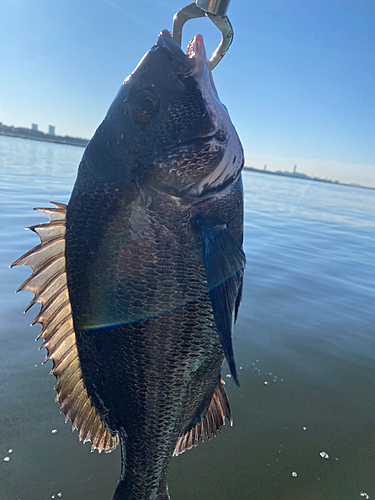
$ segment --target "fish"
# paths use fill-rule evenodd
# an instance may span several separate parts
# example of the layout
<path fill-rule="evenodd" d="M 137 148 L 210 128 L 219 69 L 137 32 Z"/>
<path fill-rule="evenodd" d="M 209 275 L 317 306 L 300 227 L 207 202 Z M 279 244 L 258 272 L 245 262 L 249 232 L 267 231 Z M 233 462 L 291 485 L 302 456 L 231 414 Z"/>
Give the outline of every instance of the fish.
<path fill-rule="evenodd" d="M 68 204 L 54 202 L 51 208 L 38 208 L 49 220 L 29 228 L 39 236 L 41 243 L 11 264 L 30 266 L 33 272 L 18 289 L 32 291 L 34 296 L 26 310 L 39 301 L 41 308 L 34 322 L 43 324 L 39 335 L 47 352 L 46 360 L 52 360 L 60 411 L 70 420 L 81 441 L 91 441 L 92 449 L 109 452 L 121 446 L 121 474 L 112 500 L 169 500 L 167 474 L 172 458 L 217 435 L 226 420 L 232 424 L 231 411 L 221 374 L 223 361 L 227 360 L 233 381 L 239 385 L 232 343 L 233 330 L 241 300 L 245 262 L 243 248 L 243 194 L 241 172 L 244 162 L 243 147 L 226 108 L 220 101 L 208 64 L 202 35 L 195 35 L 185 54 L 173 39 L 168 30 L 164 30 L 130 75 L 126 78 L 108 111 L 83 153 L 74 187 Z"/>

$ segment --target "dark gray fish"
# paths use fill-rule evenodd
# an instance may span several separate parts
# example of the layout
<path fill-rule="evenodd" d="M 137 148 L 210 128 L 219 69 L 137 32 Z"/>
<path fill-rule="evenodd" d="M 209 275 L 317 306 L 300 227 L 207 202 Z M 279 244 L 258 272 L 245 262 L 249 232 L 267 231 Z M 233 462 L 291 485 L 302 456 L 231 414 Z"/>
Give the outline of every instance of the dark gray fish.
<path fill-rule="evenodd" d="M 40 335 L 52 361 L 61 410 L 77 429 L 81 440 L 91 441 L 93 449 L 112 451 L 120 442 L 122 455 L 121 477 L 113 497 L 117 500 L 169 500 L 166 476 L 172 457 L 217 434 L 227 417 L 231 422 L 231 414 L 220 372 L 225 355 L 234 380 L 238 383 L 232 348 L 232 331 L 240 302 L 245 259 L 242 249 L 243 227 L 243 198 L 241 178 L 244 151 L 226 109 L 219 100 L 206 59 L 202 36 L 196 35 L 185 55 L 166 29 L 121 87 L 106 116 L 86 148 L 80 164 L 77 179 L 68 205 L 55 203 L 56 208 L 40 209 L 51 221 L 31 227 L 40 237 L 42 243 L 13 263 L 31 266 L 33 273 L 18 290 L 31 290 L 35 295 L 29 307 L 39 301 L 43 307 L 35 320 L 43 325 Z"/>

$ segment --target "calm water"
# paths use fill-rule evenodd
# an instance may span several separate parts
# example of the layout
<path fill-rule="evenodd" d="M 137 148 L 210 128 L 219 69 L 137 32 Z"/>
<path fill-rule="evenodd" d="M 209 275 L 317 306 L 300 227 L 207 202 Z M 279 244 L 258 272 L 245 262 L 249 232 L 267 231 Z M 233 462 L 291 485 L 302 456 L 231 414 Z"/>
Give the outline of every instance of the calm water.
<path fill-rule="evenodd" d="M 235 350 L 242 388 L 235 387 L 231 378 L 225 378 L 234 417 L 234 428 L 225 427 L 219 437 L 203 444 L 173 460 L 168 482 L 172 500 L 350 500 L 375 496 L 375 192 L 245 172 L 246 206 L 245 249 L 248 261 L 243 302 L 235 332 Z M 90 445 L 80 444 L 54 402 L 54 377 L 48 375 L 52 365 L 40 365 L 45 355 L 34 341 L 40 326 L 29 327 L 38 309 L 22 314 L 31 297 L 29 291 L 15 295 L 14 291 L 30 272 L 26 267 L 8 268 L 9 264 L 39 241 L 37 237 L 22 228 L 45 220 L 42 215 L 31 210 L 35 206 L 47 206 L 50 200 L 67 203 L 83 149 L 73 147 L 0 137 L 0 278 L 1 282 L 0 375 L 0 500 L 43 500 L 62 492 L 63 498 L 74 500 L 109 500 L 118 478 L 120 463 L 120 451 L 107 455 L 90 452 Z M 324 451 L 330 458 L 320 457 Z"/>

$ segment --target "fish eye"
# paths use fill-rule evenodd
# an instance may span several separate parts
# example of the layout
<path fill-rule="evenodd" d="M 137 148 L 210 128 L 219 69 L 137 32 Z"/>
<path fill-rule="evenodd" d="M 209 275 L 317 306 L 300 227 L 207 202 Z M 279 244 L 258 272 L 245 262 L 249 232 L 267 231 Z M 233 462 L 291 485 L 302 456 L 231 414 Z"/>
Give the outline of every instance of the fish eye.
<path fill-rule="evenodd" d="M 154 109 L 154 101 L 148 97 L 146 97 L 140 102 L 139 106 L 139 110 L 140 109 L 142 113 L 150 114 Z"/>
<path fill-rule="evenodd" d="M 135 96 L 133 103 L 133 111 L 135 115 L 142 119 L 148 120 L 157 112 L 159 107 L 159 103 L 158 98 L 155 93 L 149 90 L 144 90 Z"/>

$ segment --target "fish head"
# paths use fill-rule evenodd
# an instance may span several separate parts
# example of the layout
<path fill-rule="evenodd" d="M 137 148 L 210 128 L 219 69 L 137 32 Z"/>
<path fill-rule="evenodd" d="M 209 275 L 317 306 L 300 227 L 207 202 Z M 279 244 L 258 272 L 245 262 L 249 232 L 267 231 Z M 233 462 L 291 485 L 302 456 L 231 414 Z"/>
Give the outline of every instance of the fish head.
<path fill-rule="evenodd" d="M 146 184 L 152 188 L 189 201 L 225 187 L 239 177 L 243 164 L 243 153 L 240 141 L 225 106 L 220 102 L 208 63 L 202 36 L 196 35 L 184 53 L 166 29 L 160 33 L 157 42 L 145 55 L 131 74 L 126 78 L 103 121 L 89 145 L 88 152 L 94 159 L 107 154 L 110 161 L 97 162 L 96 173 L 114 181 L 130 183 L 135 182 L 141 186 Z"/>

